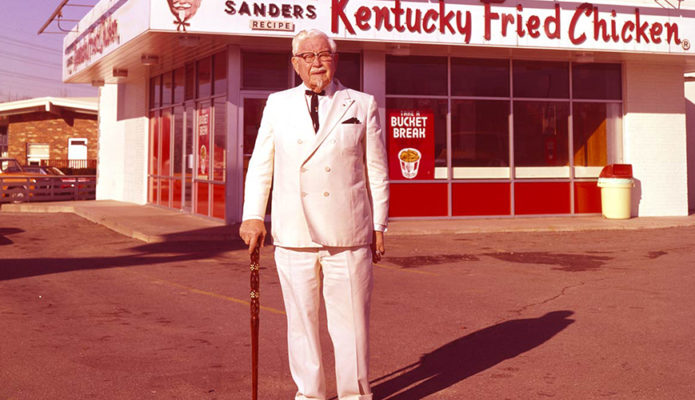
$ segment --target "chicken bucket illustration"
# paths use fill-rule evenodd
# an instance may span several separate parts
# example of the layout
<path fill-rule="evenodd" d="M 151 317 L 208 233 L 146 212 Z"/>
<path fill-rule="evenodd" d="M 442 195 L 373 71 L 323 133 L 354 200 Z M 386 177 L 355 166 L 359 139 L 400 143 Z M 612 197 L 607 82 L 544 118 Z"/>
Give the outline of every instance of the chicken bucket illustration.
<path fill-rule="evenodd" d="M 421 152 L 414 148 L 404 148 L 399 151 L 398 156 L 400 163 L 401 171 L 403 176 L 407 179 L 413 179 L 417 176 L 420 162 L 421 158 Z"/>

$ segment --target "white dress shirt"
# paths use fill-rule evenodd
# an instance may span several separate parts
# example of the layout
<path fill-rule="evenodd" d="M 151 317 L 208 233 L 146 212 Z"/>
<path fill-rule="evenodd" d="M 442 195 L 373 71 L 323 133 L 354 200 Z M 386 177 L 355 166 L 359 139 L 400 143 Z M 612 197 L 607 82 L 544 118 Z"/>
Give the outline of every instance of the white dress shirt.
<path fill-rule="evenodd" d="M 319 109 L 318 113 L 319 117 L 319 123 L 321 127 L 325 123 L 328 112 L 332 105 L 334 99 L 334 95 L 336 90 L 336 85 L 334 81 L 330 81 L 332 82 L 324 89 L 325 95 L 318 95 Z M 307 106 L 307 112 L 311 113 L 310 112 L 311 96 L 310 94 L 305 94 L 305 98 Z M 306 90 L 312 90 L 305 85 Z"/>

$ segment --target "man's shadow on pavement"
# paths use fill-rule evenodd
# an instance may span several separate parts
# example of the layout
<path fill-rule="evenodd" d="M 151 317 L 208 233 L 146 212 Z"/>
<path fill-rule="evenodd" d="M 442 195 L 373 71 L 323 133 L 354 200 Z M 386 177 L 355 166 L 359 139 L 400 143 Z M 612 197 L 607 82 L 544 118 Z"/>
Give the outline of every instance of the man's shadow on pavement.
<path fill-rule="evenodd" d="M 112 255 L 104 254 L 98 249 L 93 252 L 94 256 L 78 257 L 69 256 L 43 257 L 31 257 L 30 255 L 12 258 L 8 257 L 0 257 L 0 281 L 24 278 L 48 274 L 53 274 L 81 270 L 95 270 L 119 267 L 134 267 L 164 263 L 183 262 L 215 257 L 225 252 L 244 249 L 246 245 L 240 240 L 230 240 L 226 235 L 229 227 L 225 226 L 186 232 L 193 237 L 209 236 L 213 239 L 203 240 L 184 240 L 187 236 L 180 234 L 176 234 L 166 237 L 167 241 L 155 243 L 146 243 L 134 247 L 118 249 L 120 255 Z M 3 243 L 2 237 L 7 234 L 24 232 L 20 230 L 0 228 L 0 245 L 13 243 Z M 248 264 L 244 264 L 244 268 L 248 269 Z"/>
<path fill-rule="evenodd" d="M 8 245 L 13 244 L 12 240 L 6 237 L 6 235 L 8 235 L 25 232 L 24 231 L 24 230 L 16 228 L 0 228 L 0 245 Z"/>
<path fill-rule="evenodd" d="M 548 313 L 539 318 L 509 320 L 475 332 L 455 340 L 421 357 L 419 361 L 373 381 L 378 382 L 404 370 L 408 371 L 372 386 L 375 400 L 387 399 L 392 400 L 420 399 L 438 392 L 482 371 L 492 367 L 505 360 L 510 359 L 539 346 L 573 323 L 574 319 L 568 319 L 574 312 L 565 310 Z"/>

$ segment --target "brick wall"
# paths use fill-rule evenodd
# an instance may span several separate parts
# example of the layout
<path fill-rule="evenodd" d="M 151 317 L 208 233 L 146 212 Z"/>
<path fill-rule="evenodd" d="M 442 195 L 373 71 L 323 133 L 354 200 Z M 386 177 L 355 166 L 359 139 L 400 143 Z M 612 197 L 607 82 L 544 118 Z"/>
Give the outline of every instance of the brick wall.
<path fill-rule="evenodd" d="M 96 159 L 98 134 L 97 129 L 97 116 L 77 113 L 70 111 L 63 111 L 60 115 L 44 112 L 37 112 L 10 116 L 8 131 L 8 156 L 15 158 L 22 163 L 27 163 L 26 143 L 44 143 L 49 145 L 51 159 L 68 159 L 68 138 L 88 138 L 87 149 L 89 159 Z"/>

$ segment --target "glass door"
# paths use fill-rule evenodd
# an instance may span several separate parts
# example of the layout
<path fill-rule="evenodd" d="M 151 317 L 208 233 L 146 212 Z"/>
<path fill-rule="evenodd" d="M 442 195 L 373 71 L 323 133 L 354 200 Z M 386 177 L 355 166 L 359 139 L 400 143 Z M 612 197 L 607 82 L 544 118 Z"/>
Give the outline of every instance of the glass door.
<path fill-rule="evenodd" d="M 243 99 L 243 158 L 244 166 L 243 171 L 244 181 L 248 168 L 248 164 L 253 152 L 256 139 L 267 97 L 257 98 L 247 97 Z"/>
<path fill-rule="evenodd" d="M 257 93 L 246 95 L 242 95 L 243 109 L 241 110 L 242 118 L 241 118 L 243 137 L 243 173 L 242 188 L 245 183 L 249 162 L 254 149 L 255 143 L 260 125 L 264 108 L 266 103 L 267 98 L 270 92 L 266 93 Z M 270 215 L 270 200 L 265 214 Z"/>
<path fill-rule="evenodd" d="M 183 149 L 184 166 L 183 179 L 183 205 L 182 209 L 187 212 L 192 212 L 192 197 L 193 183 L 194 167 L 195 163 L 193 151 L 194 147 L 195 108 L 194 103 L 187 103 L 185 107 L 185 129 Z"/>

